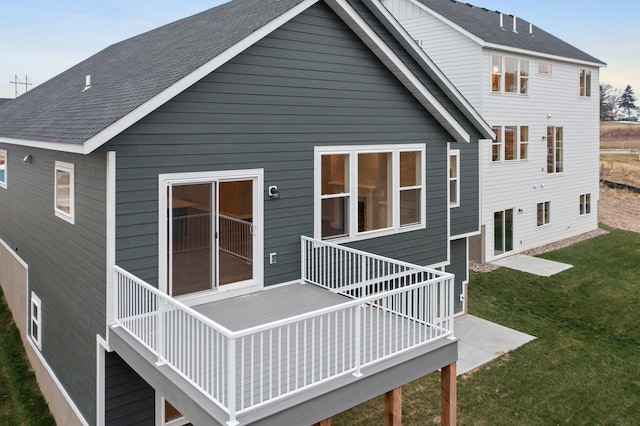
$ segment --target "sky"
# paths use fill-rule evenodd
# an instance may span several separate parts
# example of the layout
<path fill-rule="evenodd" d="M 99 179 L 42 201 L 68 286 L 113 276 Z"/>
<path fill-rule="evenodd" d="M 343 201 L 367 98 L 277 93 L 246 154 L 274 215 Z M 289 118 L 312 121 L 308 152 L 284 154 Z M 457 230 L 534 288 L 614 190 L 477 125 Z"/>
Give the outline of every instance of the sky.
<path fill-rule="evenodd" d="M 112 44 L 168 23 L 226 2 L 226 0 L 48 0 L 0 0 L 0 98 L 15 98 L 15 85 L 11 84 L 17 74 L 18 81 L 25 82 L 27 76 L 32 88 L 42 83 Z M 640 9 L 636 0 L 620 0 L 604 2 L 589 2 L 581 0 L 464 0 L 476 6 L 515 15 L 532 23 L 608 64 L 601 72 L 600 80 L 622 90 L 629 83 L 640 98 Z M 25 85 L 19 85 L 18 95 L 24 93 Z"/>

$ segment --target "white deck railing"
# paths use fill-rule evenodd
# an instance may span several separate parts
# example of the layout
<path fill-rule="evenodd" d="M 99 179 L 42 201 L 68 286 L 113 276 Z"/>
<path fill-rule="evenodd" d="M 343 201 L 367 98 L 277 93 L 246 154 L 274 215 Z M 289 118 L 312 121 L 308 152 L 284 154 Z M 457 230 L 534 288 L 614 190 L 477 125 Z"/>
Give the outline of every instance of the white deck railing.
<path fill-rule="evenodd" d="M 453 335 L 453 275 L 303 237 L 303 279 L 346 296 L 343 302 L 330 307 L 244 330 L 233 332 L 163 293 L 119 267 L 115 267 L 116 296 L 116 312 L 114 325 L 122 327 L 157 356 L 159 364 L 167 364 L 210 398 L 229 414 L 229 425 L 237 424 L 236 415 L 346 374 L 361 375 L 362 368 L 434 340 Z"/>

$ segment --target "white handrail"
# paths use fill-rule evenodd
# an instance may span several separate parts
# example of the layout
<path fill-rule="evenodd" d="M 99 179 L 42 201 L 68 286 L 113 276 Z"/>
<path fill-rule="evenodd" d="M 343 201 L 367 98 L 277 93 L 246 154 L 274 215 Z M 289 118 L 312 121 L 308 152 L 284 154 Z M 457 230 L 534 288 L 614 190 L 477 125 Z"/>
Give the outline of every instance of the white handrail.
<path fill-rule="evenodd" d="M 453 275 L 324 242 L 302 237 L 303 278 L 347 297 L 343 303 L 238 331 L 232 331 L 188 307 L 119 267 L 114 267 L 116 304 L 115 324 L 122 327 L 157 356 L 158 362 L 168 365 L 228 413 L 231 424 L 239 414 L 344 375 L 361 375 L 361 368 L 441 338 L 453 336 Z"/>

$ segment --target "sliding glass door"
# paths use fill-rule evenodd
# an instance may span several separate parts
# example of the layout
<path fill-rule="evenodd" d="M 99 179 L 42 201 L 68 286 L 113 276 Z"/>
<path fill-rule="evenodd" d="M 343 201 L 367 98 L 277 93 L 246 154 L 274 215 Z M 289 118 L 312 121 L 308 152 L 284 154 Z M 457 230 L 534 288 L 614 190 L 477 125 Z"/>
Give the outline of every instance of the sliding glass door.
<path fill-rule="evenodd" d="M 166 245 L 168 293 L 175 296 L 216 289 L 222 286 L 255 280 L 256 234 L 256 179 L 216 179 L 205 182 L 184 181 L 176 180 L 167 184 L 167 247 Z"/>

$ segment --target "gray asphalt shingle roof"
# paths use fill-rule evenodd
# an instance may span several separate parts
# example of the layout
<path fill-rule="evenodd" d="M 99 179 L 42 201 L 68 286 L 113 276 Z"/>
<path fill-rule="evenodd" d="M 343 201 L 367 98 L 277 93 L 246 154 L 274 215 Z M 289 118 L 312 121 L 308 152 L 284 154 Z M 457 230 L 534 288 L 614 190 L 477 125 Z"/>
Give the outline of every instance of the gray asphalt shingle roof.
<path fill-rule="evenodd" d="M 513 15 L 503 14 L 503 27 L 500 27 L 500 12 L 491 10 L 452 0 L 416 0 L 433 11 L 484 41 L 514 48 L 523 49 L 535 52 L 605 65 L 605 63 L 534 25 L 531 35 L 529 31 L 529 22 L 516 16 L 517 32 L 513 32 Z"/>
<path fill-rule="evenodd" d="M 236 0 L 169 24 L 115 44 L 109 47 L 8 103 L 3 103 L 0 112 L 0 137 L 38 141 L 81 144 L 113 123 L 259 29 L 303 1 L 301 0 Z M 86 75 L 91 75 L 91 88 L 83 93 Z"/>

